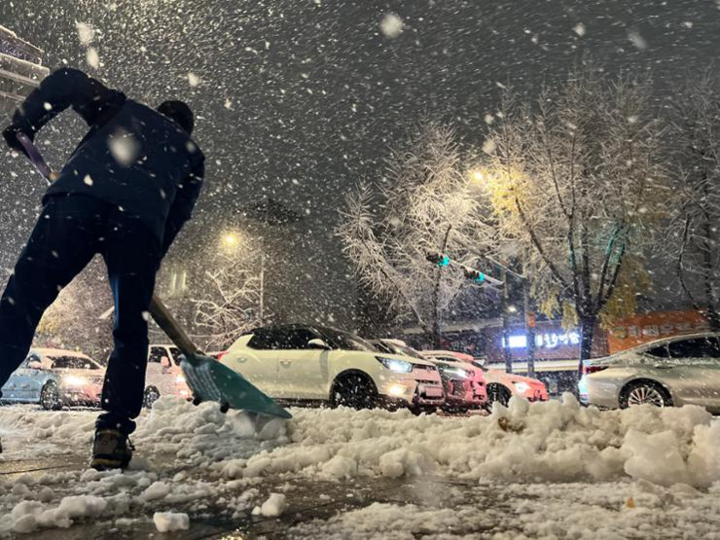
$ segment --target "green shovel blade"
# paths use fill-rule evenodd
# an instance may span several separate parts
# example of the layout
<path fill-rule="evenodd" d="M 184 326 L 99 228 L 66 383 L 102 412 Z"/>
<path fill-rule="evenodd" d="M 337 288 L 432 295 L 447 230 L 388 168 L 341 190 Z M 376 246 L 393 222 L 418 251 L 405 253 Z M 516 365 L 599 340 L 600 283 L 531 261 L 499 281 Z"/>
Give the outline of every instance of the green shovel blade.
<path fill-rule="evenodd" d="M 231 409 L 244 410 L 287 419 L 292 418 L 291 414 L 239 374 L 217 361 L 208 357 L 197 355 L 189 355 L 181 363 L 186 380 L 196 399 L 203 401 L 216 401 L 222 404 L 227 404 Z"/>

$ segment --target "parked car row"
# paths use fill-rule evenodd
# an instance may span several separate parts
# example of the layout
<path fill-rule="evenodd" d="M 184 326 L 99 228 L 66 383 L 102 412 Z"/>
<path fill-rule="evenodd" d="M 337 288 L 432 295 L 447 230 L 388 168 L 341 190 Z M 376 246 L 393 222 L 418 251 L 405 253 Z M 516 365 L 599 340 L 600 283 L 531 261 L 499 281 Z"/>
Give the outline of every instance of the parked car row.
<path fill-rule="evenodd" d="M 271 397 L 285 404 L 327 404 L 331 406 L 345 406 L 357 409 L 379 407 L 391 409 L 406 408 L 419 412 L 440 410 L 451 413 L 464 413 L 472 409 L 489 408 L 495 401 L 506 405 L 514 394 L 531 401 L 548 400 L 548 394 L 543 383 L 534 379 L 487 370 L 477 359 L 465 354 L 449 351 L 416 351 L 401 340 L 385 339 L 366 340 L 354 334 L 323 326 L 295 324 L 258 328 L 241 336 L 228 350 L 213 356 L 222 363 L 239 373 Z M 72 405 L 98 406 L 100 402 L 105 369 L 83 353 L 51 349 L 33 349 L 23 364 L 2 389 L 4 402 L 38 403 L 45 409 L 53 410 Z M 144 406 L 150 408 L 163 394 L 188 398 L 192 397 L 180 367 L 181 353 L 175 346 L 157 344 L 149 347 Z"/>
<path fill-rule="evenodd" d="M 548 394 L 543 383 L 526 377 L 505 377 L 483 369 L 472 357 L 447 351 L 418 352 L 399 340 L 385 339 L 366 340 L 350 333 L 317 325 L 286 325 L 258 328 L 240 337 L 220 358 L 220 362 L 239 373 L 271 397 L 288 404 L 307 403 L 326 403 L 332 406 L 343 405 L 355 408 L 383 407 L 392 408 L 406 407 L 416 411 L 434 411 L 439 409 L 451 412 L 461 412 L 490 406 L 495 400 L 506 404 L 513 394 L 533 400 L 548 400 Z M 487 377 L 493 382 L 492 398 L 488 391 Z"/>
<path fill-rule="evenodd" d="M 33 348 L 26 359 L 2 388 L 2 402 L 7 403 L 37 403 L 47 410 L 58 410 L 66 406 L 99 406 L 105 373 L 105 368 L 85 354 L 69 350 L 42 348 Z M 180 366 L 180 352 L 176 347 L 168 345 L 152 345 L 149 349 L 144 405 L 149 408 L 162 395 L 174 395 L 187 398 L 191 396 Z"/>

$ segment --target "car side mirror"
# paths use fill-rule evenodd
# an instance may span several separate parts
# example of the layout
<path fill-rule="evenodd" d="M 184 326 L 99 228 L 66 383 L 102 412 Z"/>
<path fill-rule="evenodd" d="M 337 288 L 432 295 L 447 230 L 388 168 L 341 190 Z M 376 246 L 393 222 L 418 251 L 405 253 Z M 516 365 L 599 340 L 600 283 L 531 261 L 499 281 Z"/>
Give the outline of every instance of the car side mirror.
<path fill-rule="evenodd" d="M 28 365 L 29 369 L 40 370 L 44 369 L 43 366 L 42 362 L 38 361 L 30 361 Z"/>
<path fill-rule="evenodd" d="M 312 349 L 329 350 L 331 350 L 331 348 L 323 339 L 317 338 L 313 338 L 315 339 L 311 339 L 308 343 L 308 347 Z"/>

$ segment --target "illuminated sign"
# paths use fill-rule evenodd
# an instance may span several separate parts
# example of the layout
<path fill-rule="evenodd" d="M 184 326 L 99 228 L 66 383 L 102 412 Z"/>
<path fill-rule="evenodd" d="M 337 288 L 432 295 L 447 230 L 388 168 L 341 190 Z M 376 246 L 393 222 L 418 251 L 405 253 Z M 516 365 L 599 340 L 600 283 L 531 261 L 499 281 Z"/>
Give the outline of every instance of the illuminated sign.
<path fill-rule="evenodd" d="M 574 330 L 566 333 L 558 332 L 544 332 L 535 334 L 535 344 L 536 348 L 553 349 L 563 346 L 577 346 L 580 342 L 580 333 Z M 527 348 L 527 335 L 523 334 L 518 334 L 509 336 L 508 341 L 508 347 L 512 349 L 519 348 Z M 503 338 L 502 343 L 505 344 Z"/>

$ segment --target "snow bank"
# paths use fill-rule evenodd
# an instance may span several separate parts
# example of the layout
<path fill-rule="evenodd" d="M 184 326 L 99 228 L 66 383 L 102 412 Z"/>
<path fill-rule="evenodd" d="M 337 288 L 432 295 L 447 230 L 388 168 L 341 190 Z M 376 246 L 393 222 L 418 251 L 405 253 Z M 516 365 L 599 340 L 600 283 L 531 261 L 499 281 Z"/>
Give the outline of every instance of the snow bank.
<path fill-rule="evenodd" d="M 359 476 L 414 477 L 432 474 L 464 478 L 512 481 L 549 481 L 553 482 L 606 481 L 627 477 L 646 480 L 663 485 L 681 483 L 705 488 L 720 479 L 720 424 L 701 408 L 663 409 L 648 407 L 602 412 L 594 408 L 582 408 L 574 397 L 568 394 L 561 401 L 532 404 L 513 398 L 508 409 L 498 405 L 489 417 L 447 418 L 432 416 L 416 417 L 407 412 L 327 410 L 298 410 L 288 426 L 288 434 L 292 442 L 252 456 L 248 459 L 229 461 L 222 471 L 229 478 L 251 477 L 289 473 L 326 478 L 344 479 Z"/>
<path fill-rule="evenodd" d="M 156 512 L 153 517 L 154 524 L 159 532 L 171 532 L 181 530 L 188 530 L 190 521 L 188 515 L 184 513 L 180 513 L 164 512 L 166 513 Z"/>
<path fill-rule="evenodd" d="M 512 398 L 509 407 L 496 406 L 491 415 L 463 417 L 415 416 L 408 412 L 296 409 L 292 421 L 262 419 L 246 412 L 220 413 L 216 404 L 206 403 L 197 407 L 177 398 L 161 398 L 149 414 L 144 414 L 132 439 L 138 449 L 132 470 L 124 472 L 71 471 L 36 477 L 25 477 L 0 485 L 0 531 L 26 532 L 49 527 L 66 528 L 79 519 L 101 516 L 116 519 L 137 510 L 148 519 L 164 505 L 184 505 L 183 510 L 202 512 L 210 501 L 221 500 L 230 517 L 245 515 L 258 505 L 261 515 L 274 516 L 282 514 L 285 503 L 283 495 L 262 492 L 263 477 L 302 483 L 314 480 L 346 481 L 364 477 L 425 479 L 440 478 L 465 479 L 477 485 L 483 482 L 552 486 L 579 483 L 586 486 L 637 481 L 658 485 L 720 490 L 720 422 L 700 408 L 660 409 L 647 406 L 623 411 L 605 411 L 583 407 L 569 394 L 563 400 L 532 404 Z M 96 412 L 41 412 L 31 407 L 0 408 L 0 424 L 8 449 L 6 460 L 79 452 L 89 454 Z"/>

